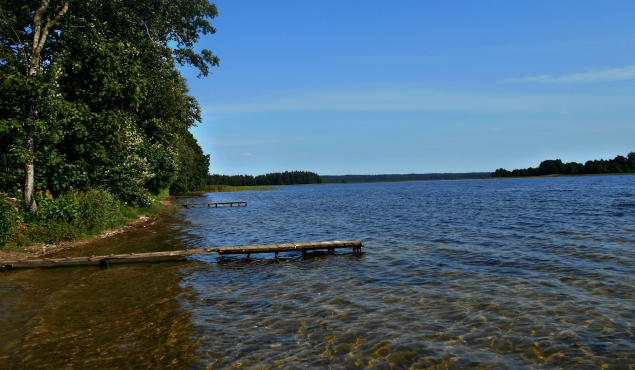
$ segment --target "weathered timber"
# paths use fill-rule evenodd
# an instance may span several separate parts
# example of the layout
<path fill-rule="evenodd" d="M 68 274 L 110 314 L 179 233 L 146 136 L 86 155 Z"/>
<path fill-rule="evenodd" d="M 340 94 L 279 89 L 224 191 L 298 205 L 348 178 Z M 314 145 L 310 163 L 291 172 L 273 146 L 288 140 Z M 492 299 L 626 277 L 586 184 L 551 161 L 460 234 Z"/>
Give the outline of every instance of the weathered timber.
<path fill-rule="evenodd" d="M 193 203 L 181 204 L 181 207 L 186 208 L 204 207 L 206 206 L 209 208 L 213 207 L 215 208 L 229 206 L 229 207 L 233 207 L 234 205 L 239 207 L 242 206 L 246 207 L 249 203 L 245 201 L 235 201 L 233 202 L 215 202 L 197 203 Z"/>
<path fill-rule="evenodd" d="M 160 252 L 117 254 L 94 256 L 34 259 L 30 259 L 7 261 L 0 261 L 0 267 L 7 270 L 17 266 L 42 265 L 55 265 L 85 262 L 99 262 L 101 267 L 105 268 L 109 267 L 109 261 L 120 259 L 142 259 L 177 256 L 186 256 L 205 253 L 215 253 L 219 256 L 219 260 L 222 261 L 224 255 L 235 254 L 247 254 L 247 258 L 250 259 L 252 254 L 261 253 L 274 253 L 277 259 L 280 252 L 301 252 L 303 256 L 307 255 L 308 251 L 325 249 L 331 253 L 337 248 L 352 248 L 354 253 L 361 253 L 363 245 L 360 241 L 347 240 L 343 241 L 303 242 L 262 245 L 228 246 L 209 248 L 181 250 Z"/>

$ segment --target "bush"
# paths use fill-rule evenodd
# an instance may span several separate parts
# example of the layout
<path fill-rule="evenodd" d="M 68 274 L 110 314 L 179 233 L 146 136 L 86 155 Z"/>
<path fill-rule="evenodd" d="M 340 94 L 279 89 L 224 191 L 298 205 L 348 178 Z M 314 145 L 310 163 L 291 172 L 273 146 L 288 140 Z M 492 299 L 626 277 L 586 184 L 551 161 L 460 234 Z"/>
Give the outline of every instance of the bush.
<path fill-rule="evenodd" d="M 14 226 L 19 214 L 17 206 L 17 199 L 13 198 L 9 198 L 4 194 L 0 194 L 0 246 L 6 243 L 10 239 Z"/>
<path fill-rule="evenodd" d="M 47 191 L 36 195 L 39 206 L 38 212 L 33 214 L 26 214 L 15 223 L 11 237 L 6 239 L 2 242 L 12 241 L 19 245 L 23 245 L 40 242 L 45 243 L 52 243 L 62 241 L 67 241 L 95 235 L 125 225 L 127 219 L 123 211 L 124 206 L 108 191 L 88 188 L 81 190 L 71 190 L 55 198 Z"/>

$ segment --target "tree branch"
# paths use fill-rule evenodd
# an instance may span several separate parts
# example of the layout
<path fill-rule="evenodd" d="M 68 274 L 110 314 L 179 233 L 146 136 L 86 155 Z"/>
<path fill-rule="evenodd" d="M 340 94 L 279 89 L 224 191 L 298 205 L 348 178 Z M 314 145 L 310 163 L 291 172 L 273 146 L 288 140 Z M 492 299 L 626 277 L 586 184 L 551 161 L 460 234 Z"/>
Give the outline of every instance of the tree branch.
<path fill-rule="evenodd" d="M 154 43 L 156 43 L 152 38 L 149 32 L 149 30 L 146 22 L 143 22 L 144 25 L 146 29 L 147 34 L 150 40 Z"/>
<path fill-rule="evenodd" d="M 50 0 L 43 0 L 41 6 L 37 9 L 33 20 L 34 26 L 33 39 L 33 43 L 32 47 L 34 51 L 38 46 L 40 39 L 41 24 L 42 18 L 44 13 L 48 7 Z"/>
<path fill-rule="evenodd" d="M 62 5 L 62 8 L 55 17 L 51 21 L 50 17 L 47 17 L 47 21 L 45 26 L 41 33 L 40 39 L 35 52 L 40 53 L 46 41 L 48 35 L 50 31 L 57 23 L 67 12 L 70 4 L 70 0 L 65 0 Z M 48 3 L 48 0 L 44 0 L 43 3 Z"/>

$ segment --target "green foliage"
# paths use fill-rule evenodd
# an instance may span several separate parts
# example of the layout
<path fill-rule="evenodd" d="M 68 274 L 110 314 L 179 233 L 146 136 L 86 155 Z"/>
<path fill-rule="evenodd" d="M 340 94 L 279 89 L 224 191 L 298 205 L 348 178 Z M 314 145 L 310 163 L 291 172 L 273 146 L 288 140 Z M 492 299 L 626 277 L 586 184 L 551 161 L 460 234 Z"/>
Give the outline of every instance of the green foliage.
<path fill-rule="evenodd" d="M 71 2 L 68 11 L 50 32 L 41 54 L 38 72 L 34 77 L 27 72 L 31 61 L 34 11 L 43 3 L 39 1 L 0 1 L 0 190 L 15 196 L 24 179 L 24 164 L 32 158 L 35 165 L 35 188 L 41 192 L 47 190 L 54 199 L 70 196 L 70 190 L 90 186 L 103 188 L 129 207 L 148 207 L 152 205 L 151 194 L 166 189 L 179 193 L 191 191 L 203 184 L 208 175 L 209 159 L 189 131 L 201 118 L 198 102 L 188 94 L 187 84 L 176 68 L 176 64 L 187 64 L 198 68 L 201 75 L 206 76 L 210 67 L 219 65 L 219 59 L 208 50 L 194 52 L 194 46 L 201 34 L 216 33 L 210 22 L 217 14 L 217 8 L 206 0 L 160 0 L 145 2 L 127 0 Z M 35 151 L 31 154 L 26 146 L 28 121 L 35 125 Z M 54 16 L 62 1 L 51 0 L 44 16 Z M 32 119 L 27 118 L 31 103 L 38 115 Z M 45 204 L 50 199 L 40 198 Z"/>
<path fill-rule="evenodd" d="M 18 217 L 18 200 L 15 198 L 10 198 L 0 192 L 0 246 L 7 242 L 11 236 L 12 230 Z"/>
<path fill-rule="evenodd" d="M 19 245 L 24 245 L 36 242 L 52 243 L 67 240 L 71 240 L 100 233 L 106 230 L 113 229 L 122 225 L 126 220 L 121 213 L 121 203 L 106 190 L 86 189 L 82 191 L 72 190 L 54 198 L 50 192 L 38 193 L 37 198 L 40 206 L 37 214 L 26 214 L 20 218 L 15 226 L 10 240 Z"/>
<path fill-rule="evenodd" d="M 611 160 L 593 160 L 587 161 L 584 165 L 576 162 L 571 162 L 564 164 L 560 159 L 552 160 L 546 160 L 540 163 L 538 168 L 517 169 L 510 171 L 501 168 L 495 171 L 492 175 L 494 177 L 519 177 L 534 176 L 557 175 L 605 174 L 635 173 L 635 152 L 630 152 L 626 158 L 619 155 Z"/>
<path fill-rule="evenodd" d="M 78 239 L 98 235 L 106 231 L 119 228 L 127 224 L 131 220 L 137 219 L 140 214 L 151 215 L 165 211 L 165 206 L 153 200 L 151 208 L 134 208 L 126 206 L 108 191 L 99 189 L 86 188 L 79 190 L 70 190 L 55 197 L 49 192 L 38 192 L 37 197 L 39 208 L 38 212 L 34 214 L 26 213 L 20 215 L 14 210 L 14 206 L 9 203 L 13 210 L 9 212 L 13 217 L 13 222 L 6 227 L 4 223 L 0 225 L 0 232 L 4 239 L 0 241 L 0 247 L 8 242 L 13 245 L 22 246 L 37 243 L 53 243 Z"/>
<path fill-rule="evenodd" d="M 211 185 L 249 186 L 293 185 L 302 184 L 318 184 L 322 183 L 321 177 L 316 173 L 305 171 L 286 171 L 283 173 L 269 173 L 265 175 L 261 175 L 254 177 L 250 175 L 243 175 L 231 176 L 214 174 L 208 177 L 206 184 Z"/>
<path fill-rule="evenodd" d="M 209 169 L 209 155 L 205 155 L 200 147 L 191 144 L 196 140 L 188 131 L 187 134 L 183 135 L 177 143 L 179 145 L 178 158 L 179 170 L 177 174 L 177 178 L 170 187 L 170 194 L 185 194 L 197 190 L 205 184 L 205 179 L 207 178 Z"/>
<path fill-rule="evenodd" d="M 242 186 L 220 185 L 205 185 L 199 190 L 205 192 L 228 192 L 253 191 L 259 191 L 270 190 L 274 188 L 271 186 Z"/>

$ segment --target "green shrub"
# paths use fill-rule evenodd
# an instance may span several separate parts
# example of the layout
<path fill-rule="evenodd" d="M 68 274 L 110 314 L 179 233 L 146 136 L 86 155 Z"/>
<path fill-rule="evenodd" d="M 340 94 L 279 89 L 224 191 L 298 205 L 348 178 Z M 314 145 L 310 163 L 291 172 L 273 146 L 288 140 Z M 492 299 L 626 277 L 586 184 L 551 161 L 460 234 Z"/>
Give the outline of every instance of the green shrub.
<path fill-rule="evenodd" d="M 81 190 L 71 190 L 55 198 L 47 191 L 36 196 L 39 207 L 38 212 L 34 214 L 25 214 L 23 220 L 19 220 L 14 229 L 10 240 L 19 245 L 25 245 L 38 242 L 49 243 L 72 240 L 95 235 L 110 229 L 116 228 L 125 224 L 127 219 L 121 212 L 122 205 L 114 196 L 105 190 L 95 189 L 85 189 Z"/>
<path fill-rule="evenodd" d="M 41 192 L 36 195 L 39 207 L 37 213 L 24 213 L 19 210 L 20 201 L 14 202 L 5 196 L 0 199 L 0 212 L 3 216 L 0 222 L 0 247 L 8 243 L 10 247 L 17 247 L 29 245 L 35 243 L 54 243 L 62 241 L 69 241 L 98 235 L 109 230 L 120 228 L 141 215 L 152 216 L 166 211 L 166 207 L 155 199 L 149 198 L 150 207 L 136 208 L 127 206 L 110 192 L 104 189 L 84 188 L 80 190 L 70 190 L 55 197 L 49 192 Z"/>
<path fill-rule="evenodd" d="M 0 193 L 0 246 L 6 243 L 10 238 L 17 219 L 19 215 L 17 205 L 17 199 L 13 198 L 9 198 L 5 195 Z"/>

